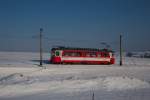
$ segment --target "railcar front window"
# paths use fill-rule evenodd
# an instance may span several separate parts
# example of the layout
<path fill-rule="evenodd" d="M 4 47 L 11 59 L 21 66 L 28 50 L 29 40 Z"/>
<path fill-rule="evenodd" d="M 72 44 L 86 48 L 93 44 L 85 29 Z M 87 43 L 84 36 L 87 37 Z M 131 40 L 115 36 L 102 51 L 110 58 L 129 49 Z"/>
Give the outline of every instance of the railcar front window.
<path fill-rule="evenodd" d="M 109 57 L 109 54 L 108 53 L 104 53 L 104 57 Z"/>
<path fill-rule="evenodd" d="M 56 56 L 59 56 L 60 52 L 59 54 L 59 51 L 57 51 L 55 52 Z"/>

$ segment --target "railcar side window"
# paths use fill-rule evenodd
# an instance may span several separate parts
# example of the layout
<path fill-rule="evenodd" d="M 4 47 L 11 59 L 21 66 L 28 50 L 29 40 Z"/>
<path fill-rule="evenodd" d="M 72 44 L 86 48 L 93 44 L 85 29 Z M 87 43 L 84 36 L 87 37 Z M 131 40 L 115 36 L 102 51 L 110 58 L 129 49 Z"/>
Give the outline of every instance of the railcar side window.
<path fill-rule="evenodd" d="M 79 52 L 75 52 L 71 54 L 73 55 L 72 56 L 80 57 L 81 55 L 81 53 Z"/>
<path fill-rule="evenodd" d="M 64 51 L 63 56 L 71 56 L 71 53 L 69 52 L 65 52 Z"/>
<path fill-rule="evenodd" d="M 88 52 L 87 54 L 86 52 L 86 57 L 96 57 L 96 53 L 94 52 Z"/>
<path fill-rule="evenodd" d="M 97 57 L 101 57 L 101 54 L 97 54 Z"/>
<path fill-rule="evenodd" d="M 90 57 L 90 53 L 86 53 L 86 57 Z"/>
<path fill-rule="evenodd" d="M 81 55 L 81 53 L 79 52 L 64 52 L 63 56 L 67 56 L 76 57 L 80 57 Z"/>
<path fill-rule="evenodd" d="M 96 53 L 91 53 L 90 57 L 91 56 L 92 57 L 96 57 Z"/>

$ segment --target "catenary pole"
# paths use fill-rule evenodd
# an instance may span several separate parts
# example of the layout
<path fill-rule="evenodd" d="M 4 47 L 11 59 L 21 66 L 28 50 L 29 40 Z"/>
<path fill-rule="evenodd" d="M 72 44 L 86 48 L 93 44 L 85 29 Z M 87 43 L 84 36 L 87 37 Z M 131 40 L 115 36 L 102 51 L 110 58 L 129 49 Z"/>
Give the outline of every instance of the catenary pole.
<path fill-rule="evenodd" d="M 120 66 L 122 66 L 122 34 L 120 34 Z"/>
<path fill-rule="evenodd" d="M 40 28 L 40 66 L 42 66 L 42 34 L 43 30 L 44 29 Z"/>
<path fill-rule="evenodd" d="M 94 100 L 94 91 L 92 95 L 92 100 Z"/>

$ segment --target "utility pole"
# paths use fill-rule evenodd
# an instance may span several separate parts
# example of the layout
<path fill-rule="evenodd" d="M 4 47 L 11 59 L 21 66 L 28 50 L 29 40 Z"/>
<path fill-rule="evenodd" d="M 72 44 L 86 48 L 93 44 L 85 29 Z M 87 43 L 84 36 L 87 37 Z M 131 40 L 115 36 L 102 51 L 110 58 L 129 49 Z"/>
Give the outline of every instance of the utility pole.
<path fill-rule="evenodd" d="M 92 95 L 92 100 L 94 100 L 94 91 Z"/>
<path fill-rule="evenodd" d="M 122 34 L 120 34 L 120 66 L 122 66 Z"/>
<path fill-rule="evenodd" d="M 42 34 L 43 30 L 44 29 L 40 28 L 40 65 L 42 68 Z"/>

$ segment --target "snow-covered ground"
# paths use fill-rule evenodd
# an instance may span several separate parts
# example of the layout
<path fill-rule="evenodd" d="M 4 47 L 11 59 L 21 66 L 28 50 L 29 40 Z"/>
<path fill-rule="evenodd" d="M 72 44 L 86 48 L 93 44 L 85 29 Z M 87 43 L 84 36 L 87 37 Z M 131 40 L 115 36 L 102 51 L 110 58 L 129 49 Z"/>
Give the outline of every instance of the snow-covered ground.
<path fill-rule="evenodd" d="M 114 65 L 57 65 L 49 64 L 48 61 L 50 54 L 45 52 L 43 55 L 44 56 L 43 67 L 38 66 L 39 64 L 39 53 L 17 52 L 0 52 L 0 100 L 92 100 L 92 96 L 94 92 L 95 100 L 149 100 L 150 98 L 150 59 L 142 58 L 130 58 L 124 57 L 124 65 L 120 67 L 118 64 L 118 56 L 117 59 L 117 63 Z"/>

